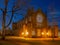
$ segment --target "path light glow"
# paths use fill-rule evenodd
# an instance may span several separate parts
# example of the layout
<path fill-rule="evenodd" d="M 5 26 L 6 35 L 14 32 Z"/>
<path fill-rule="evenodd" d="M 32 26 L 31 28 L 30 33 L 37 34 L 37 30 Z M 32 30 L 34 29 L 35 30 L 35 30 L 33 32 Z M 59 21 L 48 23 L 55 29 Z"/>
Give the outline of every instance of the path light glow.
<path fill-rule="evenodd" d="M 26 36 L 27 35 L 30 33 L 26 32 Z"/>
<path fill-rule="evenodd" d="M 49 35 L 49 33 L 46 34 Z"/>
<path fill-rule="evenodd" d="M 28 36 L 29 32 L 26 31 L 25 33 L 23 32 L 21 33 L 23 37 L 24 36 Z"/>
<path fill-rule="evenodd" d="M 42 34 L 43 35 L 44 35 L 43 31 Z"/>
<path fill-rule="evenodd" d="M 22 35 L 24 35 L 24 32 L 22 32 Z"/>

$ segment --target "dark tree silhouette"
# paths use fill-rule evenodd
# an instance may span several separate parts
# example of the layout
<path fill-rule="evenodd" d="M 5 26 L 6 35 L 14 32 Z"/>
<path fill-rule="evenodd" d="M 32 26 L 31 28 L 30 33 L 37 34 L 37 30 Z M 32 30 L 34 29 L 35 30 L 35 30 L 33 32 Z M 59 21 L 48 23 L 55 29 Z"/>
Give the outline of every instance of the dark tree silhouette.
<path fill-rule="evenodd" d="M 14 16 L 14 14 L 18 14 L 20 15 L 20 13 L 18 11 L 22 10 L 22 8 L 26 7 L 24 6 L 29 6 L 25 0 L 14 0 L 13 5 L 10 11 L 8 8 L 9 7 L 8 3 L 13 0 L 4 0 L 4 4 L 5 8 L 3 9 L 4 8 L 0 8 L 0 9 L 2 12 L 2 17 L 3 15 L 2 20 L 2 39 L 5 39 L 5 30 L 11 23 Z M 9 20 L 7 24 L 6 23 L 6 16 L 8 16 L 7 13 L 10 12 L 11 12 Z M 12 5 L 12 4 L 11 3 L 11 5 Z M 16 16 L 17 16 L 18 15 L 16 15 Z M 24 16 L 25 15 L 23 15 L 23 16 Z M 22 15 L 22 14 L 21 14 L 21 15 Z"/>

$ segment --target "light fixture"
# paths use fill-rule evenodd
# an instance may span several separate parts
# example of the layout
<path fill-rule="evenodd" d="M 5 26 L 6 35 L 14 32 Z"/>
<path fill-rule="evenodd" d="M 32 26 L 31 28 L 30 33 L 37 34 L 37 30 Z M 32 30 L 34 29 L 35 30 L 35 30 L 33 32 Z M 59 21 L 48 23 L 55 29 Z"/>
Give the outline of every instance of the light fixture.
<path fill-rule="evenodd" d="M 24 35 L 24 32 L 22 32 L 22 35 Z"/>
<path fill-rule="evenodd" d="M 26 36 L 27 35 L 30 33 L 26 32 Z"/>
<path fill-rule="evenodd" d="M 43 35 L 44 35 L 43 31 L 42 34 Z"/>
<path fill-rule="evenodd" d="M 48 35 L 50 33 L 45 33 Z"/>

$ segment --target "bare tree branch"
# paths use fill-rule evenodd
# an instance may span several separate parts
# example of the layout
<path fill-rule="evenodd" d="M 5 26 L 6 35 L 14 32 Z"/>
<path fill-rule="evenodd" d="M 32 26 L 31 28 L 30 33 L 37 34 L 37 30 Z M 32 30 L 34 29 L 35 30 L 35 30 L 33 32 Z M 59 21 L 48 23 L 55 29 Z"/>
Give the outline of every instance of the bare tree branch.
<path fill-rule="evenodd" d="M 9 22 L 5 27 L 5 28 L 9 26 L 11 24 L 14 14 L 14 10 L 12 8 L 12 14 Z"/>
<path fill-rule="evenodd" d="M 3 15 L 2 15 L 3 17 L 2 17 L 2 38 L 5 39 L 5 29 L 6 29 L 6 27 L 8 27 L 11 23 L 14 16 L 14 14 L 18 14 L 18 11 L 20 11 L 22 8 L 25 8 L 23 6 L 26 6 L 28 4 L 24 1 L 21 3 L 21 0 L 16 0 L 14 5 L 13 5 L 12 10 L 9 11 L 9 9 L 8 9 L 8 3 L 9 3 L 9 0 L 4 0 L 5 4 L 4 5 L 5 5 L 5 8 L 4 9 L 0 8 L 1 11 L 1 10 Z M 6 24 L 6 16 L 7 16 L 8 12 L 12 12 L 12 15 L 10 13 L 11 17 L 9 18 L 9 21 L 7 25 L 5 25 Z M 22 14 L 19 14 L 19 15 L 22 15 Z M 23 5 L 22 4 L 23 3 Z M 22 6 L 22 7 L 21 6 Z"/>
<path fill-rule="evenodd" d="M 4 11 L 1 7 L 0 10 L 3 12 Z"/>

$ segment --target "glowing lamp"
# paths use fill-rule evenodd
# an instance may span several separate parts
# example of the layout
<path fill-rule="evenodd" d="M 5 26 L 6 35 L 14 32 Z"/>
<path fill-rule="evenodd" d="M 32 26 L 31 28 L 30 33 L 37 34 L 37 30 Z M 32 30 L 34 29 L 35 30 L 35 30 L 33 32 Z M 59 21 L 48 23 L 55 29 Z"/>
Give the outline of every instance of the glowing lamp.
<path fill-rule="evenodd" d="M 27 35 L 30 33 L 26 32 L 26 36 Z"/>
<path fill-rule="evenodd" d="M 24 32 L 22 32 L 22 35 L 24 35 Z"/>
<path fill-rule="evenodd" d="M 43 35 L 44 35 L 43 31 L 42 34 Z"/>
<path fill-rule="evenodd" d="M 49 34 L 48 32 L 47 35 Z"/>

